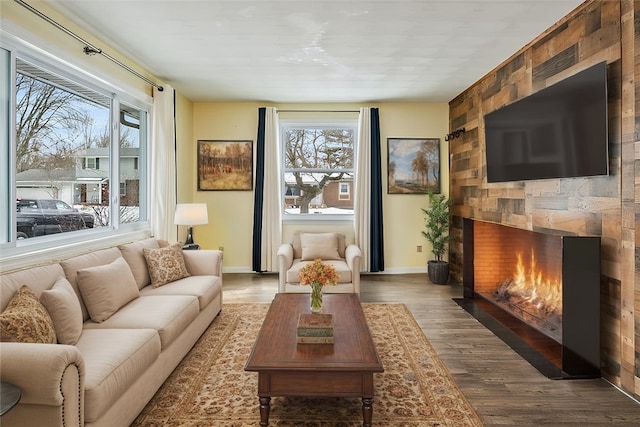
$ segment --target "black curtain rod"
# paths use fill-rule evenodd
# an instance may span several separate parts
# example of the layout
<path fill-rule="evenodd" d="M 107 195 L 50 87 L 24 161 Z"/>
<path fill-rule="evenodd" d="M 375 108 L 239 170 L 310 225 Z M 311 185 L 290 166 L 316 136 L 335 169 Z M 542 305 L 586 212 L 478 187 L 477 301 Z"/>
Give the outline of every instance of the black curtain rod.
<path fill-rule="evenodd" d="M 100 49 L 49 17 L 22 0 L 14 0 L 19 4 L 65 33 L 79 41 L 86 46 L 82 49 L 86 55 L 100 54 L 124 69 L 158 89 L 159 91 L 163 91 L 163 87 L 157 84 L 120 61 L 106 53 Z"/>
<path fill-rule="evenodd" d="M 358 113 L 361 111 L 357 110 L 277 110 L 278 114 L 280 112 L 296 113 L 300 112 L 301 113 L 318 113 L 320 112 L 325 113 L 323 112 L 330 113 Z"/>

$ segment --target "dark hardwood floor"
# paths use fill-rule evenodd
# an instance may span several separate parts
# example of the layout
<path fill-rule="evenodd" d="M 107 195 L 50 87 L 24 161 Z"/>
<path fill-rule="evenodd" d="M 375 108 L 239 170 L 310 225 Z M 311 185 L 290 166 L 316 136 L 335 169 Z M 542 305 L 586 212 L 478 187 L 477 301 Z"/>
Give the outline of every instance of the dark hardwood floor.
<path fill-rule="evenodd" d="M 400 275 L 362 275 L 361 302 L 403 303 L 409 308 L 429 340 L 456 380 L 462 391 L 481 417 L 485 426 L 605 426 L 640 426 L 640 404 L 602 379 L 574 380 L 552 380 L 543 375 L 452 300 L 462 297 L 462 287 L 458 285 L 432 285 L 424 273 Z M 235 274 L 224 274 L 223 297 L 225 302 L 270 302 L 277 291 L 277 274 Z"/>

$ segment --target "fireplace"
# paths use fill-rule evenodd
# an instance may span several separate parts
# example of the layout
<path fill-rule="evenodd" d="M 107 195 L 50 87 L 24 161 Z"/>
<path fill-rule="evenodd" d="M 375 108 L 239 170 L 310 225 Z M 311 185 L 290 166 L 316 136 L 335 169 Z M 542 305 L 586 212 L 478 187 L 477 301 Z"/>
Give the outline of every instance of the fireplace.
<path fill-rule="evenodd" d="M 465 219 L 463 242 L 463 279 L 465 303 L 461 305 L 474 314 L 487 320 L 484 324 L 549 377 L 556 378 L 580 378 L 600 376 L 600 346 L 599 333 L 600 301 L 600 238 L 572 236 L 525 230 L 488 222 Z"/>

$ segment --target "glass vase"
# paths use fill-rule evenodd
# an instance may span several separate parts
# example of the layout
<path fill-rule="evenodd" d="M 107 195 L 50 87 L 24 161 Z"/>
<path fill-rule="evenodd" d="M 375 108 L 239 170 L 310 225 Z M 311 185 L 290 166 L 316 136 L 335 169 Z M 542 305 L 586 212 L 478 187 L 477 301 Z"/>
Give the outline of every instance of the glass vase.
<path fill-rule="evenodd" d="M 323 295 L 322 291 L 323 287 L 321 283 L 311 283 L 311 302 L 310 307 L 312 313 L 322 313 L 323 300 L 322 299 Z"/>

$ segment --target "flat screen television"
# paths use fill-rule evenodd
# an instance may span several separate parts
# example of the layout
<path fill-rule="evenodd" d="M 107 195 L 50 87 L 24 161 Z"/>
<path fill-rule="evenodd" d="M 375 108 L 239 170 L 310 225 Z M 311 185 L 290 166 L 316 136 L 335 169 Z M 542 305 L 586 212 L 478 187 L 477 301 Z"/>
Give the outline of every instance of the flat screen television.
<path fill-rule="evenodd" d="M 500 182 L 555 178 L 607 175 L 609 170 L 608 142 L 607 87 L 606 62 L 601 62 L 546 88 L 484 116 L 485 127 L 487 182 Z"/>

